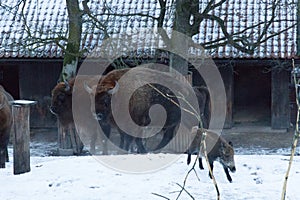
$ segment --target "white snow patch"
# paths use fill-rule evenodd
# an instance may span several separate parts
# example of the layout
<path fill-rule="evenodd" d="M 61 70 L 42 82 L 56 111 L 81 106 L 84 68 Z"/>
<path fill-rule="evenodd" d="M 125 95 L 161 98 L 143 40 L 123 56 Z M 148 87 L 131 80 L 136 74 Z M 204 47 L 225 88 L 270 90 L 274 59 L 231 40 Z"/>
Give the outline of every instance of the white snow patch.
<path fill-rule="evenodd" d="M 11 199 L 17 200 L 38 199 L 109 199 L 117 200 L 124 199 L 143 200 L 164 199 L 153 194 L 154 193 L 173 199 L 176 198 L 180 189 L 177 183 L 182 185 L 184 178 L 190 167 L 186 165 L 186 155 L 182 155 L 179 159 L 168 167 L 154 172 L 141 174 L 123 173 L 111 169 L 104 166 L 91 156 L 75 157 L 31 157 L 31 172 L 20 175 L 13 175 L 13 166 L 12 157 L 5 169 L 0 169 L 0 199 L 4 200 Z M 235 156 L 237 173 L 231 173 L 233 180 L 232 184 L 228 182 L 220 164 L 215 163 L 214 173 L 217 180 L 221 195 L 221 199 L 244 200 L 251 199 L 280 199 L 281 192 L 289 157 L 285 156 L 271 155 L 239 155 Z M 199 181 L 193 172 L 189 177 L 185 188 L 193 195 L 195 199 L 216 199 L 216 194 L 213 184 L 209 177 L 206 165 L 204 170 L 200 171 L 197 166 L 196 171 L 201 181 Z M 299 199 L 298 187 L 300 178 L 300 157 L 296 156 L 293 163 L 290 176 L 288 182 L 287 195 L 287 199 Z M 185 193 L 179 199 L 190 199 Z M 127 159 L 124 155 L 119 159 Z M 156 156 L 162 156 L 160 153 Z M 154 163 L 156 159 L 152 159 Z"/>

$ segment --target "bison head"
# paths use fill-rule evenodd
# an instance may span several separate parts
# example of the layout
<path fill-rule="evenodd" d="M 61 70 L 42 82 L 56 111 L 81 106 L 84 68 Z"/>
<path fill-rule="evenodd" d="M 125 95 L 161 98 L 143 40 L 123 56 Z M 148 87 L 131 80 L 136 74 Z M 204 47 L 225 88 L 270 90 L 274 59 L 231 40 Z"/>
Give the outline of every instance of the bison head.
<path fill-rule="evenodd" d="M 236 171 L 234 159 L 234 151 L 233 147 L 232 142 L 227 143 L 227 142 L 222 141 L 221 143 L 220 150 L 221 151 L 220 156 L 220 161 L 223 166 L 228 168 L 231 172 L 235 172 Z"/>
<path fill-rule="evenodd" d="M 105 121 L 110 117 L 111 117 L 111 95 L 118 91 L 119 87 L 118 83 L 115 80 L 114 84 L 107 84 L 101 85 L 97 88 L 95 96 L 95 112 L 97 120 L 101 121 Z"/>
<path fill-rule="evenodd" d="M 91 109 L 94 116 L 98 121 L 106 121 L 111 115 L 111 95 L 118 91 L 119 87 L 119 85 L 116 80 L 115 82 L 103 82 L 100 84 L 91 88 L 86 83 L 84 87 L 89 94 L 90 94 L 91 98 Z"/>
<path fill-rule="evenodd" d="M 62 123 L 68 123 L 68 122 L 73 120 L 72 113 L 72 82 L 59 82 L 52 91 L 52 97 L 51 102 L 50 111 L 54 114 L 60 119 Z"/>

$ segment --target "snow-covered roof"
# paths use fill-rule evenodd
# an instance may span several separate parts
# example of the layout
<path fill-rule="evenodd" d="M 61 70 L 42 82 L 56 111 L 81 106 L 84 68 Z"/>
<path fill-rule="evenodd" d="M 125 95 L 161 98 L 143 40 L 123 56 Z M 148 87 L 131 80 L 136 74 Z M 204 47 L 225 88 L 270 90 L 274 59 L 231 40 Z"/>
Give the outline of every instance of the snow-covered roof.
<path fill-rule="evenodd" d="M 223 20 L 227 28 L 228 34 L 232 35 L 232 39 L 240 40 L 241 45 L 246 43 L 254 45 L 259 39 L 263 40 L 273 35 L 277 35 L 260 44 L 251 55 L 238 50 L 230 44 L 222 45 L 218 47 L 214 47 L 213 40 L 223 44 L 225 35 L 221 27 L 217 22 L 210 19 L 204 19 L 199 27 L 200 33 L 193 36 L 193 40 L 206 48 L 208 53 L 214 58 L 288 58 L 295 57 L 296 51 L 296 2 L 293 0 L 275 1 L 279 3 L 275 10 L 270 9 L 273 0 L 228 0 L 220 6 L 208 13 L 216 16 Z M 59 58 L 63 57 L 63 50 L 58 46 L 65 46 L 68 33 L 68 16 L 65 0 L 34 0 L 18 1 L 8 0 L 10 1 L 0 3 L 0 57 L 20 57 L 29 58 L 36 57 Z M 137 38 L 142 38 L 141 42 L 135 45 L 145 45 L 151 48 L 154 44 L 150 43 L 155 41 L 150 38 L 146 38 L 143 32 L 138 30 L 142 28 L 156 28 L 158 23 L 155 18 L 159 17 L 160 11 L 160 5 L 158 0 L 91 0 L 88 4 L 91 12 L 97 19 L 97 24 L 86 15 L 84 17 L 81 48 L 90 51 L 96 47 L 101 45 L 102 41 L 106 37 L 105 33 L 112 37 L 116 36 L 121 37 L 125 40 L 131 34 L 135 34 Z M 163 27 L 169 34 L 172 28 L 174 19 L 174 7 L 173 0 L 166 0 L 166 16 L 164 19 Z M 199 9 L 202 13 L 208 4 L 209 0 L 199 0 L 200 4 Z M 268 24 L 267 32 L 261 39 L 260 36 Z M 267 24 L 273 17 L 275 23 Z M 30 33 L 26 31 L 30 29 Z"/>

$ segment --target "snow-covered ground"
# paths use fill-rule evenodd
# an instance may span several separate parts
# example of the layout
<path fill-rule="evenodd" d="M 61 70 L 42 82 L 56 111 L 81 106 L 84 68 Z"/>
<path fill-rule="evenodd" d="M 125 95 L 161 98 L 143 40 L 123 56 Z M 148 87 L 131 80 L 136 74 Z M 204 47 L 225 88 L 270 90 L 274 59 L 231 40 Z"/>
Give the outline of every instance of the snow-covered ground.
<path fill-rule="evenodd" d="M 13 164 L 12 160 L 7 164 L 5 169 L 0 169 L 0 199 L 3 200 L 11 199 L 16 200 L 22 199 L 26 200 L 41 199 L 91 199 L 104 200 L 135 199 L 145 200 L 166 199 L 157 195 L 160 195 L 170 199 L 176 199 L 180 188 L 178 184 L 182 185 L 187 171 L 192 167 L 186 165 L 186 155 L 181 155 L 177 161 L 165 168 L 149 173 L 138 174 L 126 173 L 114 170 L 103 165 L 92 156 L 70 157 L 31 157 L 31 172 L 20 175 L 13 175 Z M 221 199 L 229 200 L 264 199 L 280 199 L 285 174 L 288 164 L 289 156 L 271 155 L 235 155 L 237 172 L 232 174 L 233 182 L 229 183 L 226 178 L 221 165 L 216 162 L 214 172 L 221 194 Z M 195 173 L 191 173 L 186 184 L 186 190 L 196 199 L 216 199 L 216 192 L 211 180 L 208 176 L 207 166 L 204 170 L 195 169 L 200 180 L 199 181 Z M 288 178 L 287 199 L 294 200 L 300 199 L 299 187 L 300 181 L 300 157 L 296 156 L 294 160 L 289 179 Z M 163 154 L 158 154 L 153 156 L 150 162 L 156 162 L 156 157 L 163 158 L 167 158 L 173 155 Z M 120 160 L 125 160 L 138 155 L 120 155 Z M 191 199 L 185 192 L 179 199 Z M 148 158 L 150 155 L 142 155 Z"/>

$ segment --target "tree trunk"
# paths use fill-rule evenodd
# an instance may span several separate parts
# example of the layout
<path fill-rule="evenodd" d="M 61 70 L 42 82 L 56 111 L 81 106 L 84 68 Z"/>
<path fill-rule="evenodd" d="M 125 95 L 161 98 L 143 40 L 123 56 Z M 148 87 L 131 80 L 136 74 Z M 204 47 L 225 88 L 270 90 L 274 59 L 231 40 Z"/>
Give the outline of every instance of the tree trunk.
<path fill-rule="evenodd" d="M 82 12 L 79 7 L 79 3 L 78 0 L 66 0 L 69 21 L 68 28 L 69 33 L 68 38 L 67 45 L 64 57 L 63 66 L 62 71 L 60 77 L 60 81 L 66 81 L 75 76 L 77 70 L 78 62 L 80 55 L 80 49 L 82 29 Z M 58 129 L 58 145 L 59 149 L 58 153 L 59 155 L 80 154 L 83 146 L 81 141 L 75 128 L 74 124 L 71 126 L 65 127 L 63 128 L 59 126 Z"/>
<path fill-rule="evenodd" d="M 184 38 L 177 34 L 175 33 L 178 32 L 184 34 L 190 37 L 191 35 L 190 19 L 191 15 L 190 11 L 191 7 L 191 3 L 187 0 L 178 0 L 176 1 L 175 10 L 175 18 L 173 30 L 176 31 L 172 33 L 171 42 L 172 47 L 173 51 L 178 52 L 182 52 L 183 54 L 187 54 L 189 48 L 188 43 L 188 41 L 184 40 Z M 176 70 L 183 75 L 187 75 L 188 73 L 188 61 L 184 58 L 183 58 L 176 53 L 171 53 L 170 58 L 170 66 L 171 70 L 174 69 Z"/>
<path fill-rule="evenodd" d="M 65 156 L 78 155 L 82 153 L 83 148 L 83 144 L 79 137 L 74 124 L 71 124 L 67 126 L 62 126 L 59 122 L 58 125 L 58 152 L 57 152 L 59 156 Z"/>
<path fill-rule="evenodd" d="M 77 69 L 78 61 L 80 54 L 80 48 L 82 29 L 82 14 L 80 9 L 79 8 L 79 4 L 78 0 L 66 0 L 69 19 L 68 30 L 69 32 L 67 44 L 66 51 L 64 56 L 63 67 L 61 75 L 60 80 L 63 81 L 70 79 L 70 78 L 75 76 Z"/>

